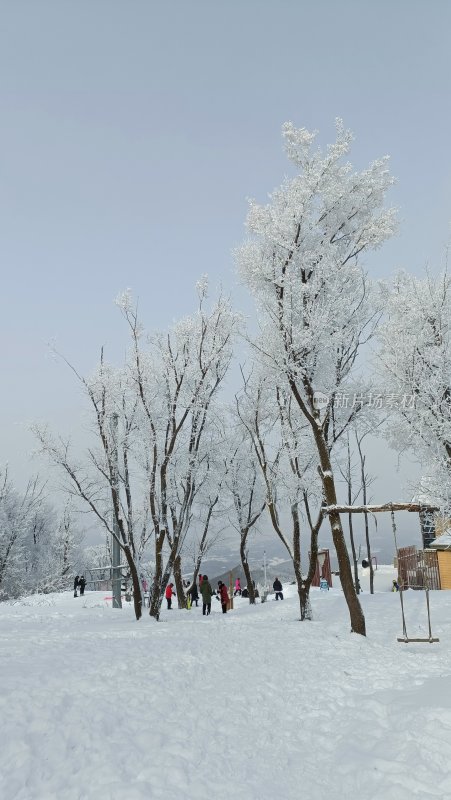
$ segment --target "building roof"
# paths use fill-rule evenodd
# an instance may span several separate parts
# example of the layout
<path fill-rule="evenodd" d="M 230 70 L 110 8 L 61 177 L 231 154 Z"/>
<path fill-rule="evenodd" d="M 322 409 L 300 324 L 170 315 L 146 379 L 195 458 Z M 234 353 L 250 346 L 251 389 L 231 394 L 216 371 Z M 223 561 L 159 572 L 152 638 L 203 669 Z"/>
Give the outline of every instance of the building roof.
<path fill-rule="evenodd" d="M 451 549 L 451 529 L 447 529 L 444 533 L 432 541 L 428 546 L 435 549 L 442 550 Z"/>

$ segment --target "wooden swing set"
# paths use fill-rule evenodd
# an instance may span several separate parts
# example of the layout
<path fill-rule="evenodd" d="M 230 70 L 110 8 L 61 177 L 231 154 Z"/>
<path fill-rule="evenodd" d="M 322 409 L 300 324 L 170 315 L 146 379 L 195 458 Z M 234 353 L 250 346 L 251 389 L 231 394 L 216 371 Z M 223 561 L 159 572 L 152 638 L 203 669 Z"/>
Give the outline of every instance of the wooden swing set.
<path fill-rule="evenodd" d="M 337 513 L 365 513 L 372 514 L 384 512 L 390 512 L 394 539 L 397 558 L 399 558 L 399 551 L 397 541 L 397 535 L 395 519 L 395 511 L 406 511 L 420 514 L 424 512 L 428 512 L 432 513 L 440 510 L 435 507 L 412 503 L 388 503 L 381 505 L 365 505 L 357 506 L 339 505 L 325 506 L 323 509 L 323 514 Z M 407 644 L 412 642 L 429 643 L 439 642 L 439 639 L 432 636 L 429 595 L 429 587 L 426 573 L 424 584 L 421 588 L 425 589 L 429 637 L 424 638 L 408 636 L 405 615 L 403 596 L 403 587 L 399 587 L 399 592 L 403 630 L 403 636 L 397 638 L 397 642 L 402 642 Z"/>

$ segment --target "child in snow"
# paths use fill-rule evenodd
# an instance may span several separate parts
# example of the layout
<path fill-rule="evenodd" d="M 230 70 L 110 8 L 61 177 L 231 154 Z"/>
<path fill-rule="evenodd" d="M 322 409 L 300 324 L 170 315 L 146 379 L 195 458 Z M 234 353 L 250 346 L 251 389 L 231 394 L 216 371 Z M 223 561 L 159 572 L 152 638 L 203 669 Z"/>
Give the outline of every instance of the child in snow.
<path fill-rule="evenodd" d="M 283 600 L 283 588 L 281 583 L 278 577 L 277 576 L 273 584 L 273 588 L 275 592 L 275 599 L 278 600 L 280 599 Z"/>
<path fill-rule="evenodd" d="M 167 587 L 165 591 L 165 597 L 167 601 L 167 606 L 168 610 L 171 610 L 172 606 L 172 596 L 175 596 L 175 592 L 173 590 L 174 583 L 170 583 Z"/>
<path fill-rule="evenodd" d="M 226 585 L 222 582 L 219 582 L 218 586 L 220 601 L 221 601 L 222 611 L 224 614 L 227 613 L 227 605 L 229 601 L 229 597 Z"/>
<path fill-rule="evenodd" d="M 235 587 L 234 596 L 238 595 L 241 596 L 242 590 L 241 592 L 241 587 L 240 580 L 238 577 L 235 581 Z"/>
<path fill-rule="evenodd" d="M 187 593 L 190 598 L 191 602 L 191 606 L 194 602 L 197 608 L 198 606 L 199 595 L 197 587 L 196 582 L 193 582 L 193 583 L 190 587 Z"/>
<path fill-rule="evenodd" d="M 80 596 L 83 596 L 86 584 L 86 581 L 83 575 L 82 575 L 79 580 Z"/>
<path fill-rule="evenodd" d="M 79 576 L 77 575 L 74 580 L 74 597 L 78 597 L 77 591 L 79 584 Z"/>

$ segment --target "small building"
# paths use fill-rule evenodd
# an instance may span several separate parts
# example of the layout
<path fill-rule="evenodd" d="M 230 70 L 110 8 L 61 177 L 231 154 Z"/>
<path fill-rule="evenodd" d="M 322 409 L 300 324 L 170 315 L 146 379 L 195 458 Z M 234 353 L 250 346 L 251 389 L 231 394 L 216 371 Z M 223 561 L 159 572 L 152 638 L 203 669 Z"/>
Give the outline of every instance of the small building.
<path fill-rule="evenodd" d="M 429 544 L 429 548 L 435 550 L 437 554 L 441 588 L 444 589 L 451 589 L 451 528 L 447 528 L 441 535 L 436 538 Z"/>
<path fill-rule="evenodd" d="M 327 581 L 329 589 L 332 585 L 332 576 L 330 560 L 330 554 L 328 549 L 320 549 L 318 552 L 316 568 L 312 581 L 312 586 L 321 587 L 321 580 Z"/>

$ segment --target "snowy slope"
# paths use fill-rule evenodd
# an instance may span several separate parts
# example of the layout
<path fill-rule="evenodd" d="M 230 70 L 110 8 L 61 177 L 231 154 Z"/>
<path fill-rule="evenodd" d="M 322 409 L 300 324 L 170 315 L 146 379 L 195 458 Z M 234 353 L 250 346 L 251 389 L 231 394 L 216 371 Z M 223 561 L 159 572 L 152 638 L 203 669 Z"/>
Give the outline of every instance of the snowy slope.
<path fill-rule="evenodd" d="M 224 800 L 238 795 L 241 800 L 320 799 L 398 800 L 451 798 L 448 752 L 451 745 L 451 592 L 432 592 L 431 601 L 434 634 L 440 636 L 440 644 L 406 645 L 395 642 L 401 631 L 398 595 L 387 592 L 362 595 L 369 633 L 367 640 L 351 634 L 341 591 L 313 592 L 314 623 L 299 623 L 294 587 L 286 588 L 287 599 L 251 607 L 239 599 L 233 612 L 223 616 L 214 600 L 211 618 L 202 617 L 201 609 L 164 611 L 158 624 L 147 618 L 136 624 L 130 607 L 113 611 L 101 592 L 75 599 L 68 593 L 0 607 L 0 713 L 2 737 L 0 752 L 0 798 L 11 800 L 177 800 L 189 798 Z M 410 591 L 404 596 L 412 635 L 425 628 L 424 594 Z"/>

